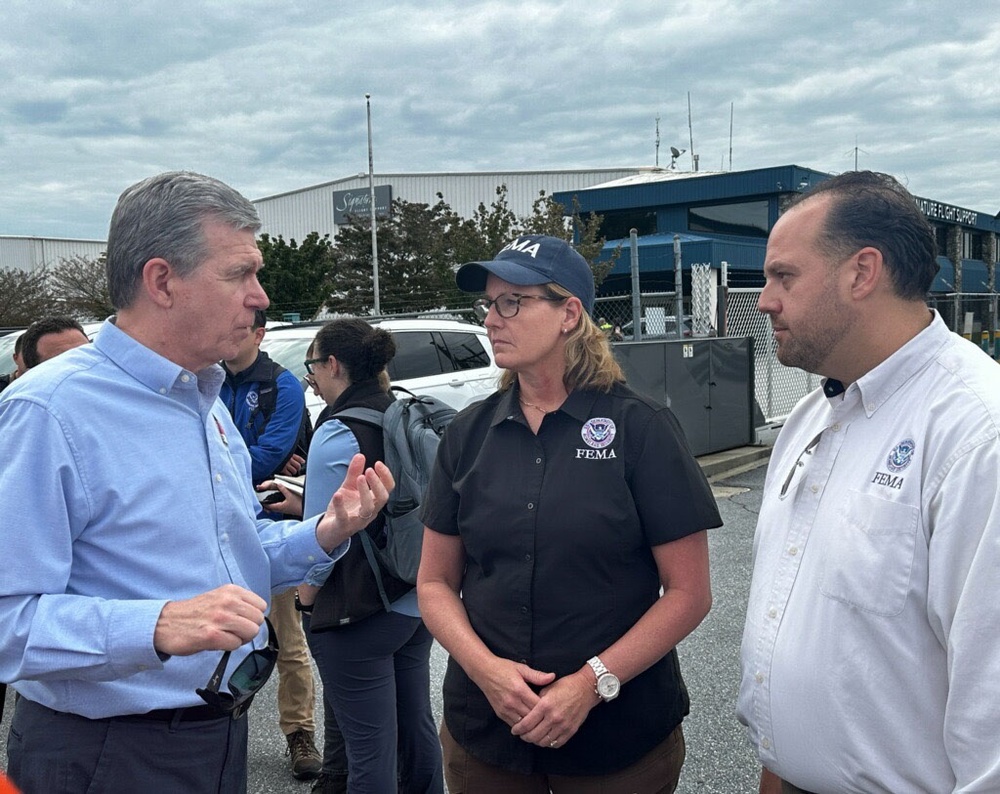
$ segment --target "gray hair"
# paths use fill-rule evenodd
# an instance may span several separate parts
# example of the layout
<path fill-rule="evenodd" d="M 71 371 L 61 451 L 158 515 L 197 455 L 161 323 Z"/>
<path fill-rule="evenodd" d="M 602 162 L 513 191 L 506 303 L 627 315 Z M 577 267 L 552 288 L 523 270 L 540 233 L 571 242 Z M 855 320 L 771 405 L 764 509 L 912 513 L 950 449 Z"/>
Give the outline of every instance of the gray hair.
<path fill-rule="evenodd" d="M 182 277 L 195 270 L 206 258 L 203 224 L 206 219 L 218 220 L 238 230 L 256 231 L 262 226 L 256 210 L 248 200 L 232 188 L 216 179 L 192 172 L 173 171 L 148 178 L 128 188 L 121 194 L 112 216 L 108 236 L 106 265 L 111 302 L 118 311 L 130 306 L 138 291 L 144 266 L 150 259 L 161 258 L 169 262 Z"/>

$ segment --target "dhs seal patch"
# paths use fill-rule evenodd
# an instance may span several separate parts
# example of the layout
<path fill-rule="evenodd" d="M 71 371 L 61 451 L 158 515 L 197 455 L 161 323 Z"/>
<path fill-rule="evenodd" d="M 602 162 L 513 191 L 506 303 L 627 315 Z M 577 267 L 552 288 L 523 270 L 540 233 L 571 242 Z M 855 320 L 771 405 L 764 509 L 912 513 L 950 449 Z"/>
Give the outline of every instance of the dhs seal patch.
<path fill-rule="evenodd" d="M 911 439 L 905 439 L 897 444 L 888 455 L 886 461 L 887 468 L 893 473 L 897 473 L 903 470 L 909 466 L 912 460 L 915 450 L 915 442 Z"/>
<path fill-rule="evenodd" d="M 257 390 L 250 390 L 247 394 L 246 401 L 247 407 L 252 411 L 256 411 L 259 404 L 259 396 Z"/>
<path fill-rule="evenodd" d="M 589 447 L 596 449 L 603 449 L 612 443 L 616 434 L 616 426 L 612 419 L 608 418 L 590 418 L 583 426 L 581 430 L 581 434 L 584 441 Z"/>

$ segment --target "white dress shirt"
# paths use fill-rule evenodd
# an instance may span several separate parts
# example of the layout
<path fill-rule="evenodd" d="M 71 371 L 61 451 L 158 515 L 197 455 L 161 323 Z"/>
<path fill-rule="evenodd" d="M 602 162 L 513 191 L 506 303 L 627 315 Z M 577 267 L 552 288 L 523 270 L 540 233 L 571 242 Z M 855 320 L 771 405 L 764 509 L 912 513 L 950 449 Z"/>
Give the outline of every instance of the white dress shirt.
<path fill-rule="evenodd" d="M 972 344 L 951 333 L 936 313 L 930 326 L 846 390 L 832 380 L 800 401 L 780 434 L 771 458 L 755 540 L 753 578 L 742 646 L 742 676 L 737 713 L 764 765 L 785 780 L 813 792 L 893 792 L 1000 791 L 1000 366 Z"/>

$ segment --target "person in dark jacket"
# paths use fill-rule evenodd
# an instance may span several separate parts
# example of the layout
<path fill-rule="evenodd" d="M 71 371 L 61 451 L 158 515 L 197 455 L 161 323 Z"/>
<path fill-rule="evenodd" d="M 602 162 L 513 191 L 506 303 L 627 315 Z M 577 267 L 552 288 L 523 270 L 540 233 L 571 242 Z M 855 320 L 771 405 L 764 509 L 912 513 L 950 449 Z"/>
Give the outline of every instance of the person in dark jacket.
<path fill-rule="evenodd" d="M 303 608 L 311 610 L 307 638 L 346 744 L 348 763 L 347 788 L 314 786 L 314 791 L 381 794 L 398 791 L 407 794 L 439 794 L 444 791 L 441 753 L 430 706 L 429 661 L 432 639 L 420 617 L 414 586 L 380 570 L 392 611 L 384 609 L 374 574 L 361 542 L 354 542 L 342 559 L 298 589 Z M 359 319 L 339 319 L 321 327 L 311 347 L 306 368 L 327 405 L 309 447 L 303 515 L 310 515 L 341 483 L 352 455 L 359 451 L 374 461 L 385 456 L 381 429 L 353 419 L 336 417 L 339 410 L 359 406 L 384 411 L 393 401 L 385 368 L 396 352 L 391 334 Z M 378 513 L 365 530 L 377 545 L 384 545 L 385 519 Z M 294 498 L 286 493 L 287 499 L 274 508 L 295 513 Z"/>
<path fill-rule="evenodd" d="M 297 378 L 290 372 L 276 365 L 260 347 L 266 328 L 266 312 L 257 309 L 251 332 L 234 358 L 222 362 L 226 377 L 220 394 L 250 452 L 253 482 L 255 486 L 279 472 L 295 451 L 305 410 L 304 394 Z M 279 725 L 285 737 L 292 774 L 296 779 L 307 780 L 316 778 L 322 769 L 322 759 L 314 743 L 315 725 L 315 688 L 310 657 L 295 605 L 295 588 L 272 595 L 270 618 L 278 637 L 279 653 L 277 665 L 279 680 L 277 697 Z M 277 392 L 267 397 L 269 389 Z"/>

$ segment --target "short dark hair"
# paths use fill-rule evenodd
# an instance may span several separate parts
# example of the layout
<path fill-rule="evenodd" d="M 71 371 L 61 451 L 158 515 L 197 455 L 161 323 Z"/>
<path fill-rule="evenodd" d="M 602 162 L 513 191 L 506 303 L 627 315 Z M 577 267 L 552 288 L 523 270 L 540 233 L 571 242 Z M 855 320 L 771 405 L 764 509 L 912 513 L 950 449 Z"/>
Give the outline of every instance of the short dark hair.
<path fill-rule="evenodd" d="M 911 300 L 925 300 L 939 268 L 934 230 L 917 206 L 914 196 L 891 175 L 868 171 L 842 173 L 822 182 L 790 203 L 788 209 L 816 197 L 829 196 L 831 200 L 820 242 L 831 257 L 839 260 L 866 246 L 880 250 L 896 294 L 901 298 Z"/>
<path fill-rule="evenodd" d="M 81 324 L 76 320 L 67 316 L 53 316 L 40 319 L 31 324 L 20 337 L 22 359 L 27 370 L 41 363 L 38 351 L 38 344 L 41 338 L 47 335 L 75 329 L 85 336 L 85 332 Z"/>
<path fill-rule="evenodd" d="M 383 329 L 373 327 L 365 321 L 357 318 L 345 318 L 331 321 L 321 328 L 312 344 L 315 357 L 324 359 L 333 354 L 346 369 L 351 383 L 378 377 L 395 355 L 396 345 L 391 333 Z"/>

